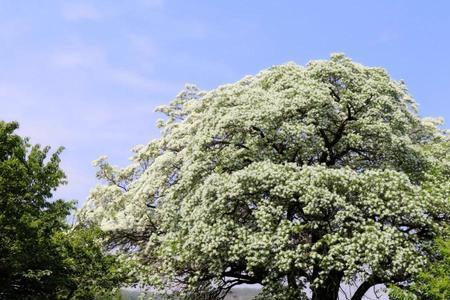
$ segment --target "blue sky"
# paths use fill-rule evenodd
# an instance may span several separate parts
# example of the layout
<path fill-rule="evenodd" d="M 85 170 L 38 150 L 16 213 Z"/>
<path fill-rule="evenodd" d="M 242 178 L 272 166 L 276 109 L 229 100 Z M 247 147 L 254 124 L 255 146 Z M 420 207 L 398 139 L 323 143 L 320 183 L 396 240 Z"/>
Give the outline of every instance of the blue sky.
<path fill-rule="evenodd" d="M 236 81 L 245 75 L 255 73 L 270 66 L 291 61 L 304 64 L 310 60 L 327 58 L 331 52 L 343 52 L 355 60 L 366 65 L 385 67 L 395 79 L 404 79 L 418 103 L 422 116 L 441 116 L 450 120 L 450 1 L 344 1 L 184 1 L 178 0 L 92 1 L 0 0 L 0 119 L 20 121 L 21 125 L 20 133 L 31 137 L 33 142 L 55 147 L 62 145 L 66 147 L 62 165 L 69 177 L 69 184 L 58 191 L 58 196 L 83 202 L 89 190 L 96 182 L 91 161 L 104 154 L 108 155 L 113 163 L 125 165 L 130 154 L 129 149 L 136 144 L 144 143 L 160 134 L 153 123 L 162 116 L 152 112 L 155 107 L 171 100 L 186 83 L 193 83 L 204 89 L 210 89 L 222 84 Z"/>

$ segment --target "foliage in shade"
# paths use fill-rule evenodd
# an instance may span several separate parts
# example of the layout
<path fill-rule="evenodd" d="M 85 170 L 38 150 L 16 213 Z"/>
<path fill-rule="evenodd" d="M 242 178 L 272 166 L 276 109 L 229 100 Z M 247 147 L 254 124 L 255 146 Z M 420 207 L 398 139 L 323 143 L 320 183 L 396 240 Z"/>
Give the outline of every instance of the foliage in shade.
<path fill-rule="evenodd" d="M 336 299 L 341 285 L 355 283 L 352 300 L 361 299 L 368 289 L 377 284 L 408 282 L 422 270 L 438 227 L 448 219 L 448 201 L 443 190 L 449 187 L 428 184 L 434 161 L 426 149 L 445 142 L 447 134 L 438 128 L 439 121 L 419 118 L 413 100 L 402 83 L 392 80 L 384 69 L 361 66 L 342 55 L 334 55 L 327 61 L 311 61 L 305 68 L 292 63 L 272 68 L 205 93 L 190 85 L 171 104 L 158 108 L 168 118 L 159 122 L 162 137 L 135 148 L 131 165 L 122 169 L 110 165 L 104 156 L 94 163 L 99 168 L 98 175 L 105 183 L 94 188 L 79 218 L 81 223 L 98 225 L 110 235 L 110 244 L 127 255 L 136 275 L 146 284 L 162 291 L 167 290 L 187 299 L 222 299 L 233 286 L 245 283 L 263 285 L 263 290 L 259 297 L 266 299 L 306 299 L 308 289 L 313 299 Z"/>

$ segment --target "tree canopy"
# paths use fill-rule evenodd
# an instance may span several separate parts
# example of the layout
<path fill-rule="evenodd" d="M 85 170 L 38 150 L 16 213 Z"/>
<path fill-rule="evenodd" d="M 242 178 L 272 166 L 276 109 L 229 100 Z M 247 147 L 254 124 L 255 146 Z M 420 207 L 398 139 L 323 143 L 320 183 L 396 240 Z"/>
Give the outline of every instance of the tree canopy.
<path fill-rule="evenodd" d="M 448 219 L 449 186 L 433 182 L 433 170 L 442 163 L 435 159 L 429 150 L 449 139 L 438 120 L 419 118 L 415 103 L 403 83 L 393 80 L 383 68 L 365 67 L 338 53 L 328 60 L 312 61 L 303 67 L 293 63 L 273 67 L 234 83 L 206 92 L 189 85 L 168 105 L 157 109 L 167 117 L 159 122 L 162 137 L 135 148 L 131 164 L 124 169 L 110 165 L 105 156 L 97 160 L 98 176 L 106 182 L 94 188 L 79 218 L 80 222 L 96 224 L 109 233 L 111 246 L 127 254 L 135 272 L 145 284 L 190 299 L 222 299 L 234 285 L 245 284 L 262 284 L 261 299 L 337 299 L 342 284 L 353 285 L 352 300 L 360 299 L 373 285 L 406 283 L 422 270 L 439 226 Z"/>
<path fill-rule="evenodd" d="M 14 133 L 18 126 L 16 122 L 9 123 L 0 121 L 0 299 L 92 299 L 100 295 L 107 295 L 125 281 L 125 275 L 117 269 L 120 265 L 116 257 L 106 254 L 100 241 L 102 233 L 97 228 L 80 228 L 71 230 L 66 220 L 74 206 L 74 202 L 51 198 L 58 185 L 65 183 L 65 174 L 59 167 L 61 148 L 50 154 L 50 148 L 30 144 L 29 140 Z"/>

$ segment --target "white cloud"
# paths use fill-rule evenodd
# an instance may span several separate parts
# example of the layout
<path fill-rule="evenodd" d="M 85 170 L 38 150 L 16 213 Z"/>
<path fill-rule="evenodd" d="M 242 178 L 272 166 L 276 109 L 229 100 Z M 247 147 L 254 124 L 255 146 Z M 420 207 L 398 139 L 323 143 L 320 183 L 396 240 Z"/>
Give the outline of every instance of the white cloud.
<path fill-rule="evenodd" d="M 64 4 L 62 11 L 63 17 L 68 21 L 77 21 L 88 20 L 93 21 L 100 20 L 101 16 L 99 12 L 92 4 L 79 2 L 69 2 Z"/>

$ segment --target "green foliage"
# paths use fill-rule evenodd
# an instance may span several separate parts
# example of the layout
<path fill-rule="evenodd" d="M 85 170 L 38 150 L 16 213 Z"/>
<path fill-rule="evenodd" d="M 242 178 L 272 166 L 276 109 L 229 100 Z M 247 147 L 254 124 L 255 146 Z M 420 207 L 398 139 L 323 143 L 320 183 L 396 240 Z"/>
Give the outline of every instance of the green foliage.
<path fill-rule="evenodd" d="M 74 207 L 74 203 L 61 200 L 50 200 L 56 188 L 65 182 L 65 175 L 59 166 L 62 147 L 50 154 L 50 147 L 31 146 L 27 139 L 13 133 L 18 127 L 17 123 L 0 122 L 0 299 L 93 299 L 95 294 L 111 291 L 113 287 L 118 287 L 121 279 L 116 268 L 117 262 L 113 256 L 103 254 L 101 245 L 96 241 L 101 237 L 98 229 L 85 229 L 69 230 L 66 218 Z"/>
<path fill-rule="evenodd" d="M 425 271 L 420 274 L 417 284 L 417 290 L 421 291 L 421 293 L 432 299 L 441 300 L 450 299 L 450 240 L 448 236 L 445 238 L 440 238 L 436 240 L 436 245 L 439 255 L 430 265 Z"/>
<path fill-rule="evenodd" d="M 0 294 L 4 299 L 11 295 L 25 299 L 43 297 L 53 294 L 60 282 L 65 276 L 59 264 L 61 260 L 58 256 L 57 245 L 51 242 L 52 237 L 55 233 L 67 228 L 65 218 L 73 207 L 73 203 L 57 200 L 52 202 L 48 201 L 55 189 L 64 182 L 65 177 L 63 172 L 59 167 L 59 155 L 62 149 L 58 150 L 49 156 L 49 147 L 42 148 L 38 145 L 31 146 L 28 141 L 13 133 L 18 127 L 18 123 L 10 123 L 0 122 L 0 271 Z"/>
<path fill-rule="evenodd" d="M 443 142 L 445 143 L 436 144 L 431 147 L 425 147 L 425 153 L 430 158 L 431 166 L 423 186 L 436 198 L 446 199 L 447 201 L 443 202 L 443 207 L 436 207 L 435 209 L 440 212 L 439 217 L 447 222 L 438 231 L 439 233 L 429 251 L 429 260 L 427 266 L 412 280 L 403 285 L 391 286 L 390 293 L 391 298 L 398 300 L 421 299 L 444 300 L 450 299 L 450 229 L 448 221 L 449 217 L 445 207 L 450 207 L 450 142 Z"/>
<path fill-rule="evenodd" d="M 450 299 L 450 240 L 448 234 L 446 238 L 441 237 L 436 239 L 435 245 L 436 255 L 422 272 L 421 271 L 412 282 L 406 286 L 390 286 L 389 296 L 395 300 L 413 300 L 417 299 L 440 300 L 445 300 Z"/>
<path fill-rule="evenodd" d="M 58 252 L 63 259 L 62 263 L 69 275 L 67 282 L 59 292 L 59 298 L 64 299 L 112 299 L 118 295 L 120 286 L 126 281 L 126 274 L 119 260 L 116 256 L 109 254 L 105 254 L 102 240 L 104 233 L 97 228 L 76 228 L 69 231 L 63 231 L 59 232 L 53 236 L 53 241 L 58 247 Z"/>

